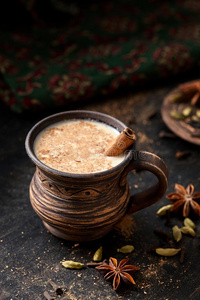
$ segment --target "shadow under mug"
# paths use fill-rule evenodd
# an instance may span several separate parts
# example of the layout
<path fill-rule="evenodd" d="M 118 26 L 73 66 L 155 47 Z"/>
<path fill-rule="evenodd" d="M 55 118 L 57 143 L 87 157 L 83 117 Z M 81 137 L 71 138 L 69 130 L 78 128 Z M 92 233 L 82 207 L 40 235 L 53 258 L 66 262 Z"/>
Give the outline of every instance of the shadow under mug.
<path fill-rule="evenodd" d="M 33 148 L 35 139 L 40 132 L 49 125 L 63 120 L 80 119 L 90 119 L 105 123 L 115 128 L 120 132 L 126 128 L 127 126 L 118 120 L 108 115 L 97 112 L 89 111 L 78 110 L 62 112 L 52 115 L 38 122 L 29 132 L 26 138 L 25 145 L 28 156 L 36 166 L 36 171 L 30 184 L 30 200 L 33 208 L 38 215 L 42 220 L 47 229 L 54 235 L 60 238 L 78 242 L 95 240 L 102 237 L 112 230 L 115 226 L 125 214 L 131 214 L 151 205 L 161 199 L 165 193 L 167 188 L 167 167 L 163 160 L 154 154 L 144 151 L 136 151 L 134 143 L 126 152 L 125 159 L 115 167 L 105 171 L 87 174 L 76 174 L 59 171 L 51 168 L 42 163 L 36 156 Z M 144 191 L 135 194 L 130 197 L 127 175 L 132 170 L 146 170 L 152 172 L 158 179 L 157 183 Z"/>

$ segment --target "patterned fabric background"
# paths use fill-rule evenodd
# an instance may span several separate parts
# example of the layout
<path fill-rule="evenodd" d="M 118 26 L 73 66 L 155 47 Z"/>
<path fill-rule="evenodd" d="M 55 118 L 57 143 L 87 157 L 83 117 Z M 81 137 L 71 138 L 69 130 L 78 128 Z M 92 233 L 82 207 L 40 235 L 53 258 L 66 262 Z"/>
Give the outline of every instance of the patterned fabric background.
<path fill-rule="evenodd" d="M 164 79 L 193 70 L 198 70 L 200 65 L 200 1 L 174 0 L 175 1 L 145 0 L 135 1 L 131 0 L 99 1 L 76 4 L 65 1 L 40 1 L 20 0 L 11 11 L 9 7 L 5 8 L 4 20 L 1 24 L 0 33 L 0 98 L 14 111 L 18 113 L 28 110 L 34 111 L 40 109 L 48 108 L 90 98 L 95 101 L 96 96 L 100 96 L 110 94 L 123 88 L 128 89 L 140 86 L 143 90 L 147 83 Z M 16 17 L 20 10 L 21 17 Z"/>

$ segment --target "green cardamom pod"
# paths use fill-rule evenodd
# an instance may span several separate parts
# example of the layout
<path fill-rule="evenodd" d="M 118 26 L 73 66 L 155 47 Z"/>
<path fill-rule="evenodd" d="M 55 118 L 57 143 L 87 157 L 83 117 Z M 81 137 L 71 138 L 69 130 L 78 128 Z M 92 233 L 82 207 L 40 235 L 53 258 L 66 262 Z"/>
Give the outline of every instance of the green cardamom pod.
<path fill-rule="evenodd" d="M 97 262 L 102 260 L 102 246 L 98 249 L 97 249 L 93 256 L 93 261 L 96 261 Z"/>
<path fill-rule="evenodd" d="M 175 103 L 180 102 L 181 98 L 182 98 L 182 94 L 180 93 L 174 93 L 176 94 L 171 94 L 169 98 L 169 100 L 170 102 Z"/>
<path fill-rule="evenodd" d="M 170 210 L 173 205 L 174 204 L 169 204 L 171 205 L 167 205 L 162 207 L 157 211 L 157 215 L 161 216 L 166 215 L 167 210 Z"/>
<path fill-rule="evenodd" d="M 189 106 L 185 108 L 185 110 L 184 108 L 182 112 L 183 116 L 187 117 L 191 114 L 192 110 L 193 109 Z"/>
<path fill-rule="evenodd" d="M 191 117 L 192 121 L 197 122 L 199 122 L 199 117 L 198 119 L 197 115 L 194 115 Z"/>
<path fill-rule="evenodd" d="M 191 227 L 189 228 L 195 229 L 195 225 L 193 221 L 191 219 L 187 217 L 187 218 L 184 219 L 184 225 L 187 227 Z"/>
<path fill-rule="evenodd" d="M 80 263 L 81 262 L 68 261 L 64 261 L 60 263 L 66 268 L 73 269 L 80 269 L 84 268 L 84 264 Z"/>
<path fill-rule="evenodd" d="M 183 112 L 175 111 L 171 111 L 170 114 L 171 117 L 177 120 L 184 120 L 185 118 L 185 116 L 181 113 Z"/>
<path fill-rule="evenodd" d="M 188 234 L 194 237 L 196 234 L 193 228 L 186 226 L 185 226 L 181 228 L 182 233 L 184 234 Z"/>
<path fill-rule="evenodd" d="M 178 243 L 182 238 L 182 233 L 180 229 L 176 224 L 172 229 L 173 233 L 174 240 L 175 239 Z"/>
<path fill-rule="evenodd" d="M 163 256 L 173 256 L 177 254 L 178 254 L 178 253 L 181 249 L 182 248 L 177 249 L 173 248 L 157 248 L 156 251 L 157 254 Z"/>
<path fill-rule="evenodd" d="M 200 117 L 200 110 L 199 108 L 196 112 L 196 115 L 199 119 Z"/>
<path fill-rule="evenodd" d="M 130 253 L 134 250 L 134 246 L 132 245 L 126 245 L 122 247 L 118 249 L 117 248 L 117 252 L 120 252 L 125 254 Z"/>

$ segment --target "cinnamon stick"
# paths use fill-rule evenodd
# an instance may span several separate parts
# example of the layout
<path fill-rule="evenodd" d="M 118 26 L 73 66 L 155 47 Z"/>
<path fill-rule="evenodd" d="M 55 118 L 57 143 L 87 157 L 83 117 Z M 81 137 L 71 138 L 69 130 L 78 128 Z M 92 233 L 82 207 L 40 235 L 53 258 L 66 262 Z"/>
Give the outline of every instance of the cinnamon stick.
<path fill-rule="evenodd" d="M 116 156 L 124 152 L 129 146 L 135 142 L 136 138 L 136 136 L 133 130 L 129 128 L 126 128 L 106 147 L 104 154 L 107 156 Z"/>
<path fill-rule="evenodd" d="M 48 280 L 51 285 L 56 293 L 58 295 L 62 295 L 63 293 L 63 291 L 61 287 L 60 287 L 50 279 Z"/>

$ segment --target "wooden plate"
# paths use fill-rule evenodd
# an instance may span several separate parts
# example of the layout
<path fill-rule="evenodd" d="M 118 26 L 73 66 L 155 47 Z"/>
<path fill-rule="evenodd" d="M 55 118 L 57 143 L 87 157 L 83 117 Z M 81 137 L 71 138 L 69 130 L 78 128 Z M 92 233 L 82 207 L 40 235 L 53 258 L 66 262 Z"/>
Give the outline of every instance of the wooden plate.
<path fill-rule="evenodd" d="M 161 115 L 164 122 L 171 131 L 184 140 L 197 145 L 200 145 L 200 137 L 193 136 L 194 132 L 195 132 L 196 128 L 192 126 L 193 125 L 187 123 L 183 120 L 177 120 L 173 118 L 169 115 L 172 110 L 177 110 L 177 106 L 182 104 L 183 108 L 189 105 L 188 103 L 183 103 L 179 104 L 175 103 L 172 103 L 171 100 L 172 95 L 177 93 L 178 92 L 178 88 L 176 88 L 170 92 L 164 99 L 161 109 Z"/>

